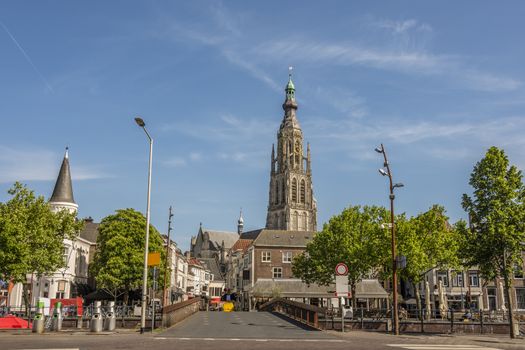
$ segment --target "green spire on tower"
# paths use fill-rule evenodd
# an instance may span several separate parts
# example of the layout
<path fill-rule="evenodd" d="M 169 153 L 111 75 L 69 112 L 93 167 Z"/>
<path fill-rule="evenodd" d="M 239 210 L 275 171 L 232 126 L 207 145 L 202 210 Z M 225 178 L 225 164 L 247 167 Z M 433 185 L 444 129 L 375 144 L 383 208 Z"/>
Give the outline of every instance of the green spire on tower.
<path fill-rule="evenodd" d="M 286 100 L 295 100 L 295 88 L 292 79 L 292 71 L 293 67 L 290 66 L 289 69 L 289 80 L 285 89 L 286 95 Z"/>

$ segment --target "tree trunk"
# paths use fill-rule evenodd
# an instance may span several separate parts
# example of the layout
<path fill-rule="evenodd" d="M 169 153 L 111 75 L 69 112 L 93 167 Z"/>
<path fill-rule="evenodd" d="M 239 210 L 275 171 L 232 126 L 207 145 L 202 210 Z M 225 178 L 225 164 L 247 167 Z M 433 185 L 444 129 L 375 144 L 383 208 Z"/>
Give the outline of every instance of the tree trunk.
<path fill-rule="evenodd" d="M 514 329 L 514 321 L 512 307 L 512 302 L 510 296 L 510 282 L 508 274 L 508 272 L 505 267 L 504 274 L 504 283 L 505 287 L 504 290 L 506 301 L 506 306 L 508 311 L 509 323 L 510 332 L 510 336 L 513 340 L 515 338 Z"/>
<path fill-rule="evenodd" d="M 357 283 L 353 282 L 351 284 L 351 289 L 352 305 L 352 309 L 355 314 L 356 311 L 357 300 L 356 295 L 356 284 Z"/>
<path fill-rule="evenodd" d="M 417 304 L 418 311 L 418 315 L 420 320 L 421 330 L 422 334 L 424 331 L 424 324 L 423 309 L 421 297 L 419 288 L 417 287 L 415 283 L 412 283 L 415 288 L 416 306 Z"/>
<path fill-rule="evenodd" d="M 27 290 L 23 284 L 23 297 L 25 308 L 26 315 L 28 318 L 29 320 L 30 316 L 30 306 Z"/>

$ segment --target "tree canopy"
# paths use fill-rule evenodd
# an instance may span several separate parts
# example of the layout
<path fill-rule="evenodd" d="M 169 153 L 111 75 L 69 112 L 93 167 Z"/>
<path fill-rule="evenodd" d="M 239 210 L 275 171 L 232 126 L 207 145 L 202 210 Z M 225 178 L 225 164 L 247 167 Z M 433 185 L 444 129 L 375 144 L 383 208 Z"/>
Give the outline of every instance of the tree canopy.
<path fill-rule="evenodd" d="M 349 267 L 349 284 L 355 299 L 355 285 L 365 277 L 391 278 L 392 272 L 391 247 L 391 231 L 384 225 L 390 222 L 390 212 L 383 207 L 369 206 L 351 206 L 338 215 L 332 217 L 329 221 L 307 246 L 305 252 L 294 259 L 293 266 L 294 275 L 309 283 L 328 285 L 334 282 L 334 269 L 338 262 L 345 262 Z M 450 226 L 443 207 L 435 205 L 427 211 L 409 219 L 402 214 L 395 218 L 397 241 L 397 253 L 406 257 L 407 266 L 399 271 L 401 276 L 416 285 L 421 282 L 425 273 L 434 268 L 459 267 L 458 250 L 458 237 L 455 228 Z"/>
<path fill-rule="evenodd" d="M 119 292 L 123 292 L 126 303 L 129 291 L 141 288 L 143 275 L 146 219 L 141 213 L 133 209 L 118 209 L 115 214 L 105 217 L 100 224 L 96 250 L 93 262 L 90 266 L 90 272 L 95 278 L 98 288 L 104 289 L 114 296 Z M 165 252 L 161 235 L 154 226 L 150 224 L 149 252 L 161 252 L 161 265 L 157 276 L 162 276 L 165 260 Z M 152 285 L 152 274 L 150 270 L 148 285 Z M 163 284 L 163 280 L 158 277 L 159 289 Z"/>
<path fill-rule="evenodd" d="M 352 290 L 353 302 L 355 306 L 355 287 L 358 282 L 378 271 L 378 267 L 387 263 L 389 255 L 389 244 L 388 231 L 380 226 L 389 220 L 389 213 L 385 208 L 373 206 L 351 206 L 338 215 L 332 217 L 329 221 L 307 246 L 305 252 L 294 259 L 293 264 L 293 274 L 307 283 L 316 283 L 322 285 L 328 285 L 334 282 L 334 270 L 336 265 L 341 262 L 345 263 L 349 268 L 349 284 Z"/>
<path fill-rule="evenodd" d="M 46 275 L 50 274 L 64 266 L 63 254 L 64 244 L 64 239 L 74 239 L 83 226 L 83 222 L 76 220 L 76 213 L 70 213 L 65 210 L 57 212 L 53 212 L 47 201 L 41 196 L 37 196 L 23 184 L 17 182 L 7 191 L 11 197 L 6 203 L 0 203 L 0 276 L 14 282 L 25 282 L 28 274 Z"/>
<path fill-rule="evenodd" d="M 457 268 L 461 266 L 457 255 L 459 246 L 458 241 L 458 236 L 455 228 L 449 225 L 444 207 L 437 205 L 433 205 L 429 210 L 407 220 L 401 220 L 396 224 L 397 232 L 397 242 L 398 254 L 406 257 L 407 264 L 405 268 L 400 271 L 400 276 L 409 280 L 414 284 L 421 282 L 425 273 L 429 270 L 436 268 Z"/>
<path fill-rule="evenodd" d="M 462 205 L 469 217 L 470 223 L 468 230 L 464 224 L 464 259 L 470 265 L 477 265 L 484 278 L 493 279 L 498 275 L 504 279 L 507 304 L 511 302 L 509 290 L 511 283 L 510 277 L 515 264 L 522 266 L 522 260 L 523 242 L 525 242 L 525 187 L 522 180 L 522 172 L 515 167 L 510 165 L 508 159 L 503 150 L 496 147 L 491 147 L 483 158 L 475 165 L 470 177 L 469 183 L 473 189 L 473 197 L 463 194 Z M 507 305 L 511 322 L 513 322 L 512 315 L 512 308 Z M 511 337 L 513 333 L 511 326 Z"/>

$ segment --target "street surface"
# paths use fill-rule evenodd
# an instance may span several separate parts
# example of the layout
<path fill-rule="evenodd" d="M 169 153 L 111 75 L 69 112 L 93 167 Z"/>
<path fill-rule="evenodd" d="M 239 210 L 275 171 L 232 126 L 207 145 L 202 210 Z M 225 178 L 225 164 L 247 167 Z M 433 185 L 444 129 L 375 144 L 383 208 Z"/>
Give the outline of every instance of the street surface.
<path fill-rule="evenodd" d="M 232 313 L 212 312 L 199 312 L 173 327 L 163 332 L 158 332 L 141 335 L 130 330 L 125 330 L 115 334 L 94 334 L 72 331 L 39 335 L 32 334 L 25 331 L 14 331 L 0 332 L 0 349 L 13 350 L 29 349 L 50 350 L 94 350 L 117 349 L 145 349 L 149 350 L 174 349 L 180 350 L 191 349 L 213 350 L 268 349 L 276 350 L 281 349 L 291 350 L 296 349 L 307 350 L 312 349 L 381 350 L 504 350 L 525 349 L 525 340 L 512 341 L 503 337 L 455 336 L 403 335 L 397 337 L 383 333 L 354 331 L 342 334 L 338 332 L 324 332 L 307 329 L 298 324 L 292 323 L 276 315 L 263 312 L 236 312 Z"/>

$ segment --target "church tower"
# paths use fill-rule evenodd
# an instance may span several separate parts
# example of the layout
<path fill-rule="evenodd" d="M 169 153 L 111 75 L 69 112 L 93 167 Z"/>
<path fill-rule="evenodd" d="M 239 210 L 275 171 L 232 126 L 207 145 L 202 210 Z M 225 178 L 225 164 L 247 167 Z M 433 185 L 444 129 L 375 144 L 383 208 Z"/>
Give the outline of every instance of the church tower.
<path fill-rule="evenodd" d="M 266 229 L 297 231 L 316 231 L 317 227 L 316 214 L 317 210 L 313 192 L 311 173 L 311 159 L 309 143 L 307 147 L 306 156 L 304 155 L 303 140 L 303 134 L 297 119 L 296 112 L 298 106 L 295 99 L 295 89 L 290 72 L 288 84 L 285 89 L 286 95 L 283 105 L 284 116 L 277 135 L 277 150 L 272 144 L 271 168 L 268 211 L 266 223 Z"/>
<path fill-rule="evenodd" d="M 49 203 L 51 206 L 52 210 L 56 212 L 62 210 L 66 210 L 72 213 L 73 212 L 77 211 L 78 207 L 74 200 L 72 186 L 71 175 L 69 163 L 68 148 L 66 147 L 65 153 L 55 186 L 51 197 Z"/>

